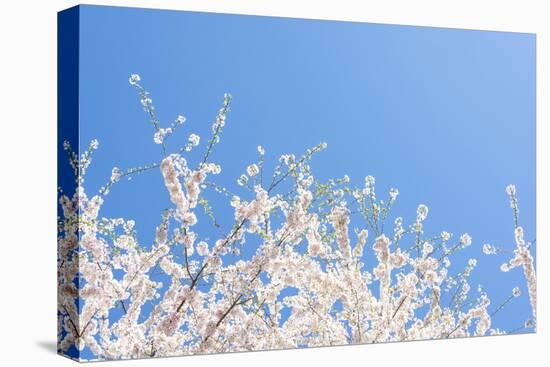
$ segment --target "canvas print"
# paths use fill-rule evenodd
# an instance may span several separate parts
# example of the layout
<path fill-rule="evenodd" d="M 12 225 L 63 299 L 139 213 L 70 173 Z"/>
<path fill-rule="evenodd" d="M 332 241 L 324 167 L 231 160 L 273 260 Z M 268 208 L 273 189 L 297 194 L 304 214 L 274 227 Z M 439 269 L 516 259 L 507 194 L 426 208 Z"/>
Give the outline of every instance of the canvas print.
<path fill-rule="evenodd" d="M 58 154 L 58 353 L 79 361 L 110 360 L 488 336 L 535 332 L 537 327 L 535 153 L 535 62 L 536 38 L 534 34 L 98 6 L 85 5 L 59 12 L 58 24 Z"/>

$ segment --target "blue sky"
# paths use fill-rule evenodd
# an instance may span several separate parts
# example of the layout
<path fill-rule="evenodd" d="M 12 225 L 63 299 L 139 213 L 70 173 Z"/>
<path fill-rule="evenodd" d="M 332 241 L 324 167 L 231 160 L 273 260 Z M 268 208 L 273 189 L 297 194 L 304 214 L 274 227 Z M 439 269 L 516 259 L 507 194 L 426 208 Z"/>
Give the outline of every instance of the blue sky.
<path fill-rule="evenodd" d="M 509 256 L 487 257 L 480 251 L 483 243 L 514 249 L 512 215 L 504 189 L 509 182 L 517 185 L 520 203 L 520 220 L 530 241 L 535 238 L 535 35 L 527 34 L 278 18 L 85 6 L 81 7 L 80 92 L 80 139 L 82 147 L 95 137 L 101 142 L 85 182 L 90 195 L 108 180 L 112 167 L 128 168 L 157 162 L 163 157 L 158 145 L 153 143 L 152 130 L 134 89 L 127 84 L 130 73 L 140 73 L 143 85 L 150 91 L 159 118 L 167 127 L 179 113 L 187 116 L 187 123 L 166 142 L 173 151 L 183 145 L 189 133 L 198 133 L 205 143 L 224 92 L 230 92 L 234 98 L 222 140 L 212 159 L 224 168 L 218 180 L 232 190 L 239 191 L 235 180 L 256 157 L 257 144 L 266 147 L 267 172 L 282 153 L 300 153 L 324 140 L 329 148 L 313 159 L 311 166 L 319 179 L 349 175 L 353 184 L 362 185 L 366 174 L 375 175 L 379 194 L 397 186 L 401 193 L 392 213 L 413 222 L 417 204 L 424 203 L 431 208 L 425 231 L 436 234 L 445 229 L 455 234 L 470 233 L 475 243 L 454 260 L 461 267 L 470 256 L 479 260 L 471 285 L 483 284 L 496 307 L 517 285 L 527 294 L 521 270 L 503 273 L 498 268 Z M 150 244 L 163 209 L 171 206 L 159 172 L 155 170 L 116 185 L 107 199 L 101 216 L 135 218 L 140 241 Z M 521 325 L 531 314 L 526 296 L 515 300 L 494 318 L 494 326 L 507 331 Z M 218 196 L 211 196 L 222 224 L 230 225 L 231 211 Z M 201 222 L 198 228 L 215 237 L 212 228 Z M 188 159 L 196 162 L 203 150 Z"/>

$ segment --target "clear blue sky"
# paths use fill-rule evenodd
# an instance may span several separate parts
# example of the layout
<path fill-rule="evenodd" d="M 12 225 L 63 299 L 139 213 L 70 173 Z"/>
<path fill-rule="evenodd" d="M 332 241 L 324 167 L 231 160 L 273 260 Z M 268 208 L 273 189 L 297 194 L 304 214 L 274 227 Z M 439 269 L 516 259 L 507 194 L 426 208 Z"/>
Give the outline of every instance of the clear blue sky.
<path fill-rule="evenodd" d="M 464 254 L 454 258 L 455 272 L 472 256 L 479 259 L 471 284 L 483 283 L 495 307 L 518 285 L 527 294 L 521 269 L 503 274 L 498 268 L 509 256 L 488 257 L 482 254 L 481 245 L 486 242 L 510 249 L 514 248 L 512 215 L 505 192 L 507 183 L 517 184 L 521 208 L 520 219 L 529 240 L 535 238 L 535 35 L 527 34 L 260 17 L 85 6 L 81 8 L 80 93 L 80 137 L 82 146 L 95 137 L 101 142 L 85 183 L 90 194 L 107 181 L 113 166 L 127 168 L 159 161 L 162 153 L 152 139 L 152 129 L 134 91 L 127 83 L 130 73 L 139 73 L 155 104 L 159 119 L 167 126 L 180 113 L 188 118 L 182 130 L 167 140 L 168 148 L 177 149 L 192 131 L 206 141 L 224 92 L 231 92 L 234 98 L 226 130 L 212 159 L 224 168 L 218 179 L 230 189 L 238 190 L 235 180 L 256 157 L 256 145 L 265 146 L 268 170 L 281 153 L 299 153 L 324 140 L 329 148 L 314 159 L 311 166 L 319 179 L 349 175 L 353 184 L 361 185 L 367 173 L 376 176 L 379 194 L 395 186 L 401 191 L 393 213 L 412 222 L 417 204 L 424 203 L 431 209 L 425 230 L 435 234 L 445 229 L 457 235 L 467 231 L 475 241 Z M 134 218 L 141 242 L 150 244 L 163 209 L 171 206 L 160 173 L 156 170 L 115 185 L 103 208 L 102 216 Z M 494 318 L 494 325 L 504 330 L 514 329 L 531 316 L 527 296 L 522 296 Z M 212 195 L 221 222 L 227 226 L 232 218 L 230 209 Z M 200 223 L 199 228 L 214 237 L 211 227 Z"/>

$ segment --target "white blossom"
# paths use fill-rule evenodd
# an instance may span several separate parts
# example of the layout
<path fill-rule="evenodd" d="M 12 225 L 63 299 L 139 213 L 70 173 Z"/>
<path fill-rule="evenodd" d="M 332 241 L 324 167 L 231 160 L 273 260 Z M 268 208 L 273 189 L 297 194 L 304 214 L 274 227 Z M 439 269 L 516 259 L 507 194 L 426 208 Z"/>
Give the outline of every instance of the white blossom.
<path fill-rule="evenodd" d="M 175 123 L 179 125 L 183 124 L 186 120 L 186 118 L 182 115 L 178 115 L 175 120 Z"/>
<path fill-rule="evenodd" d="M 248 176 L 252 177 L 256 176 L 259 172 L 259 169 L 257 165 L 256 164 L 252 164 L 248 166 L 246 171 L 247 171 Z"/>
<path fill-rule="evenodd" d="M 157 144 L 162 144 L 167 136 L 173 132 L 173 129 L 171 128 L 161 128 L 157 130 L 154 135 L 154 142 Z"/>
<path fill-rule="evenodd" d="M 471 236 L 467 233 L 464 233 L 460 238 L 460 242 L 466 247 L 470 246 L 472 244 L 472 240 Z"/>
<path fill-rule="evenodd" d="M 441 239 L 444 241 L 449 241 L 451 237 L 451 234 L 450 233 L 446 231 L 442 231 L 440 235 Z"/>
<path fill-rule="evenodd" d="M 110 181 L 114 182 L 118 182 L 119 181 L 121 176 L 122 176 L 122 172 L 119 168 L 115 167 L 114 167 L 111 174 Z"/>
<path fill-rule="evenodd" d="M 489 255 L 493 255 L 497 253 L 497 249 L 493 246 L 489 244 L 484 244 L 482 249 L 484 254 Z"/>
<path fill-rule="evenodd" d="M 97 139 L 93 139 L 90 144 L 90 148 L 94 150 L 97 150 L 99 146 L 99 143 Z"/>
<path fill-rule="evenodd" d="M 206 242 L 202 241 L 197 244 L 197 253 L 201 256 L 206 256 L 208 253 L 209 252 L 208 245 Z"/>
<path fill-rule="evenodd" d="M 137 74 L 132 74 L 129 78 L 129 83 L 132 85 L 136 85 L 141 79 L 139 75 Z"/>
<path fill-rule="evenodd" d="M 188 139 L 190 143 L 194 146 L 198 146 L 200 142 L 200 138 L 199 136 L 195 134 L 191 134 Z"/>
<path fill-rule="evenodd" d="M 427 218 L 428 212 L 429 211 L 427 206 L 423 204 L 422 204 L 417 207 L 417 221 L 421 222 L 425 220 Z"/>
<path fill-rule="evenodd" d="M 248 176 L 247 176 L 243 174 L 244 175 L 241 175 L 237 181 L 240 186 L 244 186 L 247 185 L 248 181 Z"/>

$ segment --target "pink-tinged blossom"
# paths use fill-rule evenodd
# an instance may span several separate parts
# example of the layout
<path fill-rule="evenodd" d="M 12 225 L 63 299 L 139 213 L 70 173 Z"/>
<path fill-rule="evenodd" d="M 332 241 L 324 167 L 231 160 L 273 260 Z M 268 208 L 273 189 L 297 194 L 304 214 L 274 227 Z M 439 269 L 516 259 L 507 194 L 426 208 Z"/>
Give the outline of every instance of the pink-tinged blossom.
<path fill-rule="evenodd" d="M 189 208 L 189 203 L 182 189 L 182 186 L 178 178 L 178 174 L 174 168 L 174 164 L 173 157 L 169 156 L 162 161 L 160 168 L 164 178 L 165 185 L 168 190 L 169 195 L 172 202 L 177 208 L 177 213 L 180 218 L 183 218 L 184 215 Z"/>
<path fill-rule="evenodd" d="M 336 240 L 339 246 L 341 252 L 344 256 L 349 258 L 351 255 L 350 241 L 349 237 L 348 228 L 350 222 L 348 209 L 344 207 L 338 206 L 333 208 L 328 218 L 334 229 L 336 233 Z"/>

